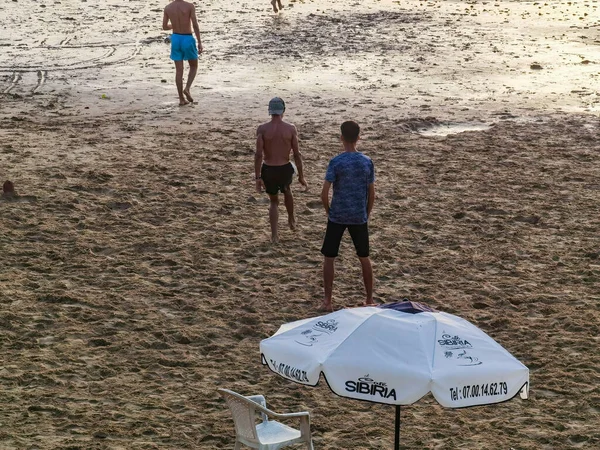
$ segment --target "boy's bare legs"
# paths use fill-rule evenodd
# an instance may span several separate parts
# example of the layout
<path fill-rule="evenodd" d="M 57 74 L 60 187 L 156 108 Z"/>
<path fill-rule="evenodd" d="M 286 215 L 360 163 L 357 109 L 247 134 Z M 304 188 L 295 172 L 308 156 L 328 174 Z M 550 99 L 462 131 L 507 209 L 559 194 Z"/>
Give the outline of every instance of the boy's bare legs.
<path fill-rule="evenodd" d="M 329 312 L 333 311 L 332 300 L 332 290 L 335 270 L 334 269 L 335 258 L 328 257 L 324 257 L 323 270 L 324 297 L 323 301 L 319 310 Z"/>
<path fill-rule="evenodd" d="M 194 101 L 190 93 L 190 89 L 197 73 L 198 65 L 198 60 L 189 60 L 189 71 L 186 86 L 184 90 L 183 88 L 183 93 L 188 101 L 193 103 Z"/>
<path fill-rule="evenodd" d="M 283 4 L 282 6 L 281 0 L 277 0 L 278 6 L 280 10 L 283 9 Z"/>
<path fill-rule="evenodd" d="M 369 257 L 359 257 L 361 265 L 363 278 L 364 283 L 366 292 L 366 298 L 365 305 L 375 305 L 373 298 L 373 272 L 371 263 Z"/>
<path fill-rule="evenodd" d="M 271 2 L 274 12 L 278 13 L 277 5 L 276 7 L 277 0 L 271 0 Z"/>
<path fill-rule="evenodd" d="M 273 195 L 269 194 L 270 201 L 269 212 L 269 217 L 272 235 L 271 238 L 272 243 L 278 243 L 279 239 L 278 234 L 278 208 L 279 202 L 278 195 Z"/>
<path fill-rule="evenodd" d="M 296 230 L 296 221 L 294 213 L 294 203 L 293 194 L 289 186 L 284 193 L 284 202 L 288 215 L 288 220 L 289 226 L 291 230 Z"/>
<path fill-rule="evenodd" d="M 184 61 L 174 61 L 176 69 L 176 84 L 180 102 L 180 107 L 189 103 L 189 102 L 185 100 L 183 93 L 183 83 Z"/>

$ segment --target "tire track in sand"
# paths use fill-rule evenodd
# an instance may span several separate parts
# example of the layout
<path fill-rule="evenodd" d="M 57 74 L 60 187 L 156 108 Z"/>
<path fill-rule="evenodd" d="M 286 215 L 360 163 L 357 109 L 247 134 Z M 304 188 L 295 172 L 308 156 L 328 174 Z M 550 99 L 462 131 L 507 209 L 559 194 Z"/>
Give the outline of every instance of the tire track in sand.
<path fill-rule="evenodd" d="M 134 44 L 125 44 L 121 46 L 134 46 L 133 51 L 128 55 L 123 56 L 118 59 L 111 61 L 106 61 L 117 52 L 117 48 L 114 46 L 99 45 L 95 46 L 75 46 L 53 47 L 47 47 L 48 49 L 65 48 L 75 49 L 94 48 L 107 48 L 105 53 L 89 60 L 79 61 L 63 65 L 56 65 L 43 67 L 37 66 L 21 66 L 17 68 L 5 66 L 0 66 L 0 71 L 10 71 L 14 73 L 47 72 L 61 70 L 67 71 L 74 70 L 82 70 L 110 66 L 130 61 L 136 57 L 141 52 L 141 46 L 139 42 Z"/>

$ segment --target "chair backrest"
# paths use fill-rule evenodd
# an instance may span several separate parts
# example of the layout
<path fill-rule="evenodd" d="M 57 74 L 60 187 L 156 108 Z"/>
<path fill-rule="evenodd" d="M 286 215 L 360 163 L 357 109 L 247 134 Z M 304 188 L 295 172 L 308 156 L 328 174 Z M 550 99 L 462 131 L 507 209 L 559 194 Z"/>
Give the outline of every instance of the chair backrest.
<path fill-rule="evenodd" d="M 236 434 L 244 439 L 257 444 L 259 443 L 256 428 L 257 412 L 256 407 L 259 405 L 252 400 L 230 390 L 226 389 L 218 389 L 218 391 L 227 403 L 232 413 L 236 430 Z"/>

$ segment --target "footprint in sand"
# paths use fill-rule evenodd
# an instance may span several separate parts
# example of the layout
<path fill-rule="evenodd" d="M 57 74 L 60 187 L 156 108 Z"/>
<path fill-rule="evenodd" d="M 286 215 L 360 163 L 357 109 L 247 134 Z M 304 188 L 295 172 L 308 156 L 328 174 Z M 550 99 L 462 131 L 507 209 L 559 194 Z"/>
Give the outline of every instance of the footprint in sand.
<path fill-rule="evenodd" d="M 14 187 L 14 183 L 9 180 L 6 180 L 3 184 L 3 194 L 2 192 L 3 197 L 7 198 L 11 198 L 15 196 L 16 195 Z"/>
<path fill-rule="evenodd" d="M 9 180 L 4 182 L 2 192 L 0 196 L 0 199 L 5 200 L 16 202 L 33 202 L 37 201 L 37 197 L 33 196 L 22 196 L 17 194 L 14 187 L 14 183 Z"/>

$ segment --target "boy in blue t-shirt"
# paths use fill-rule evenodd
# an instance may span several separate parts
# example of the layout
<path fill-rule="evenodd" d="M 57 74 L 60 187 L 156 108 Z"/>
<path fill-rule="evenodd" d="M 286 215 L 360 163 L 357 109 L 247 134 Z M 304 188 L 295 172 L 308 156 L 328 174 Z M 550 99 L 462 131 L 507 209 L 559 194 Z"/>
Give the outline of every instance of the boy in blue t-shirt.
<path fill-rule="evenodd" d="M 332 311 L 332 291 L 334 275 L 334 263 L 338 253 L 341 239 L 346 228 L 348 228 L 361 264 L 366 293 L 365 305 L 374 305 L 373 296 L 373 275 L 371 263 L 369 257 L 369 244 L 368 221 L 374 202 L 375 196 L 374 183 L 375 179 L 373 162 L 370 158 L 356 150 L 357 142 L 359 138 L 360 128 L 356 122 L 348 121 L 341 125 L 341 138 L 344 148 L 344 152 L 335 157 L 329 162 L 321 195 L 322 202 L 328 216 L 328 223 L 321 252 L 324 256 L 323 274 L 325 296 L 320 309 L 324 311 Z M 329 202 L 329 190 L 333 184 L 333 194 L 331 204 Z"/>

